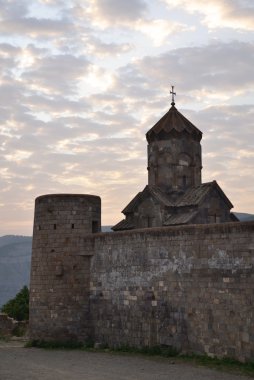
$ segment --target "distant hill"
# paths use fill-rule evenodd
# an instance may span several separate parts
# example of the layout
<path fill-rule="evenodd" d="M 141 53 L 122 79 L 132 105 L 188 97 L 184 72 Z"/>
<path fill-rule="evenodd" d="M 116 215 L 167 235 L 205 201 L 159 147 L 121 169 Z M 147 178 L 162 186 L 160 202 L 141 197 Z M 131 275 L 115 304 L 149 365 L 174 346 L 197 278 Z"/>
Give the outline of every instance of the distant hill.
<path fill-rule="evenodd" d="M 113 226 L 102 226 L 101 228 L 102 232 L 113 232 L 111 228 Z"/>
<path fill-rule="evenodd" d="M 30 273 L 31 252 L 32 248 L 32 237 L 24 236 L 9 235 L 0 237 L 0 307 L 10 299 L 14 297 L 21 288 L 25 285 L 29 285 Z M 233 213 L 238 217 L 240 221 L 249 221 L 254 220 L 254 214 L 240 213 Z M 111 226 L 102 226 L 102 232 L 112 232 Z"/>
<path fill-rule="evenodd" d="M 242 221 L 254 221 L 254 214 L 243 213 L 235 212 L 234 213 L 239 220 Z"/>
<path fill-rule="evenodd" d="M 22 287 L 29 284 L 30 272 L 30 267 L 32 244 L 32 237 L 22 236 L 7 235 L 7 236 L 0 237 L 0 306 L 11 298 L 13 298 Z"/>

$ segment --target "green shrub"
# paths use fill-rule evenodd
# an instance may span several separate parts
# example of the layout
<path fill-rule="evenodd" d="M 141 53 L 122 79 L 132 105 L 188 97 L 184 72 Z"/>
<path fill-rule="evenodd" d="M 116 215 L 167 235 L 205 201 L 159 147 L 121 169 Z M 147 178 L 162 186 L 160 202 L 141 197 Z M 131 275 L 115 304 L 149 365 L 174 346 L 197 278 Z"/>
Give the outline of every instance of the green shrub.
<path fill-rule="evenodd" d="M 7 314 L 8 316 L 13 318 L 18 321 L 28 320 L 29 316 L 29 291 L 27 286 L 24 286 L 17 294 L 15 297 L 2 306 L 1 311 Z"/>
<path fill-rule="evenodd" d="M 12 334 L 13 336 L 18 337 L 22 337 L 26 334 L 28 325 L 26 323 L 22 322 L 20 323 L 13 329 Z"/>

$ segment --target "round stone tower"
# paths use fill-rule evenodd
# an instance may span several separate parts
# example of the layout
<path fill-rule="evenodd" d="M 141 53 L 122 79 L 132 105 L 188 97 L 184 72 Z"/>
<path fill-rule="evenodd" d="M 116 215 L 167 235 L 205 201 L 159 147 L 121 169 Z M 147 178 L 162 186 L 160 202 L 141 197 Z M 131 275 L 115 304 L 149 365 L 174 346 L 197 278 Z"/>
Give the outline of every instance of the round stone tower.
<path fill-rule="evenodd" d="M 188 188 L 197 186 L 201 184 L 201 171 L 202 167 L 201 156 L 201 146 L 200 142 L 202 137 L 202 132 L 197 128 L 176 109 L 174 101 L 172 106 L 166 114 L 147 132 L 146 136 L 148 143 L 148 182 L 149 186 L 155 186 L 160 188 L 163 192 L 170 193 L 174 192 L 178 193 L 185 192 Z"/>
<path fill-rule="evenodd" d="M 101 202 L 100 197 L 92 195 L 66 194 L 52 194 L 38 197 L 35 201 L 35 206 L 33 240 L 30 289 L 30 313 L 29 322 L 30 338 L 34 339 L 66 341 L 75 340 L 85 340 L 89 333 L 89 293 L 90 271 L 90 257 L 92 253 L 86 245 L 85 238 L 87 234 L 101 231 Z"/>

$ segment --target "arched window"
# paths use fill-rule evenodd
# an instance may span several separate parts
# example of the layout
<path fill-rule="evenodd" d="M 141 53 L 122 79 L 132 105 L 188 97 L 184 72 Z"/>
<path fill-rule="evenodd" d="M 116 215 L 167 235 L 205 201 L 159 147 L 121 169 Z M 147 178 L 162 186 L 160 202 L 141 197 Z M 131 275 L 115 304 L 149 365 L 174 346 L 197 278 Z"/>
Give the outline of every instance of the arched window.
<path fill-rule="evenodd" d="M 188 154 L 184 153 L 180 153 L 178 158 L 178 162 L 180 166 L 190 166 L 191 162 L 191 158 Z"/>

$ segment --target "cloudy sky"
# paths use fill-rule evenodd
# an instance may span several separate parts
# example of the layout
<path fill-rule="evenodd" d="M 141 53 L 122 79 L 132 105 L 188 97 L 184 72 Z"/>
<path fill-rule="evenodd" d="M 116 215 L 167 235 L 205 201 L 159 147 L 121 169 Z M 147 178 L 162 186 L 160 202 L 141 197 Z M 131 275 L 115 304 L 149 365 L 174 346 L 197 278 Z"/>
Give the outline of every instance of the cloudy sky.
<path fill-rule="evenodd" d="M 113 224 L 122 219 L 121 211 L 137 192 L 147 184 L 145 134 L 167 111 L 170 105 L 169 86 L 174 85 L 177 93 L 175 106 L 203 132 L 203 182 L 216 179 L 235 207 L 234 211 L 254 213 L 254 148 L 254 0 L 54 0 L 0 0 L 0 213 L 1 217 L 0 234 L 32 234 L 34 200 L 36 196 L 49 193 L 84 193 L 100 195 L 102 199 L 103 225 Z"/>

